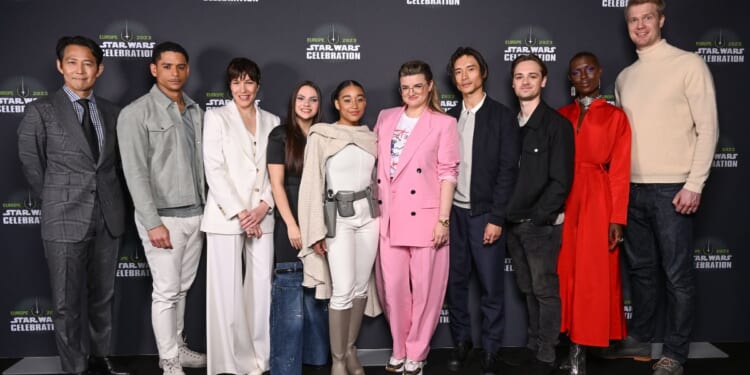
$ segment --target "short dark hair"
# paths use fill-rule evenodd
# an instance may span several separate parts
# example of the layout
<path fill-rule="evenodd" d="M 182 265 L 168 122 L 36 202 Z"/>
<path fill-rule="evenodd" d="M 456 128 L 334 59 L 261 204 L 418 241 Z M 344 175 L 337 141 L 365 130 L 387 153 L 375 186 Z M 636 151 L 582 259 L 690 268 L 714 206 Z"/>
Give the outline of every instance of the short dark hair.
<path fill-rule="evenodd" d="M 625 16 L 627 19 L 627 13 L 630 7 L 638 5 L 646 4 L 650 3 L 655 5 L 657 8 L 657 12 L 660 17 L 663 16 L 666 5 L 665 0 L 629 0 L 625 9 Z"/>
<path fill-rule="evenodd" d="M 95 58 L 97 66 L 101 64 L 103 60 L 103 52 L 100 46 L 95 42 L 93 40 L 83 36 L 78 35 L 76 36 L 64 36 L 59 39 L 57 43 L 56 49 L 57 58 L 61 63 L 64 55 L 65 48 L 70 45 L 76 45 L 85 47 L 90 49 Z"/>
<path fill-rule="evenodd" d="M 153 48 L 152 55 L 151 63 L 156 65 L 162 53 L 167 52 L 172 52 L 181 53 L 185 57 L 185 61 L 189 63 L 189 56 L 187 52 L 180 44 L 174 42 L 168 41 L 160 43 Z"/>
<path fill-rule="evenodd" d="M 231 60 L 226 69 L 226 82 L 228 86 L 230 85 L 232 80 L 236 79 L 240 79 L 245 76 L 247 76 L 258 85 L 260 85 L 261 75 L 260 69 L 256 63 L 248 58 L 240 57 L 236 57 Z"/>
<path fill-rule="evenodd" d="M 569 61 L 569 65 L 575 60 L 579 58 L 586 57 L 590 58 L 597 66 L 601 67 L 599 60 L 595 54 L 591 52 L 587 51 L 583 51 L 576 53 Z"/>
<path fill-rule="evenodd" d="M 522 62 L 529 61 L 535 62 L 540 66 L 541 70 L 542 78 L 546 77 L 548 72 L 546 65 L 537 55 L 533 54 L 526 55 L 520 55 L 512 62 L 511 69 L 511 77 L 514 77 L 516 66 Z"/>
<path fill-rule="evenodd" d="M 483 82 L 487 80 L 488 76 L 488 66 L 485 60 L 479 51 L 471 47 L 458 47 L 453 53 L 450 58 L 450 61 L 447 67 L 448 72 L 452 80 L 455 84 L 455 79 L 454 70 L 455 62 L 461 57 L 466 56 L 470 56 L 474 58 L 479 65 L 480 72 L 482 76 Z"/>

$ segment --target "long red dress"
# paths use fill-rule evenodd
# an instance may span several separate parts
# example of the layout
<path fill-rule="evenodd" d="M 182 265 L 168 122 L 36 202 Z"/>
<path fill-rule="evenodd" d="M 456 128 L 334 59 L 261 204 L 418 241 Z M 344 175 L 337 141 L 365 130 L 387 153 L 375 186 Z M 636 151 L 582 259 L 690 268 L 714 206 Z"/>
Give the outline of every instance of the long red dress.
<path fill-rule="evenodd" d="M 600 98 L 591 103 L 575 136 L 575 175 L 571 191 L 566 202 L 561 251 L 558 262 L 558 269 L 562 309 L 561 332 L 567 332 L 573 342 L 581 345 L 605 347 L 609 345 L 609 340 L 623 339 L 627 333 L 623 309 L 619 261 L 619 248 L 609 252 L 609 223 L 626 224 L 629 192 L 631 133 L 628 119 L 623 111 Z M 558 110 L 577 128 L 581 110 L 577 101 Z"/>

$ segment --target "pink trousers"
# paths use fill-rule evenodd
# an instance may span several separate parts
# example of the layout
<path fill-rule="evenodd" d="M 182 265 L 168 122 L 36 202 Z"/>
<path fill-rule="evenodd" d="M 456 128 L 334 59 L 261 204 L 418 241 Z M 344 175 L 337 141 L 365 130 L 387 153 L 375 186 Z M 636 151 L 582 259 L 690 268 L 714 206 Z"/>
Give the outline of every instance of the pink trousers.
<path fill-rule="evenodd" d="M 437 249 L 431 248 L 391 246 L 388 237 L 380 236 L 380 248 L 377 259 L 376 275 L 378 290 L 385 315 L 389 322 L 393 343 L 393 357 L 397 359 L 407 358 L 416 361 L 425 360 L 429 352 L 430 341 L 438 323 L 446 291 L 449 269 L 449 245 Z"/>

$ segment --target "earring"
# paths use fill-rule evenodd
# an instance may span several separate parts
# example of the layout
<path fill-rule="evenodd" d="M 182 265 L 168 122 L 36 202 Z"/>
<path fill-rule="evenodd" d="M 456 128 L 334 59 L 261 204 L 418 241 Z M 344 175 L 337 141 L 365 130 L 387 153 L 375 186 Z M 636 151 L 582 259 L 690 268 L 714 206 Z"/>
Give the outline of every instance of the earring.
<path fill-rule="evenodd" d="M 572 97 L 576 96 L 576 93 L 575 86 L 571 86 L 570 89 L 570 94 Z"/>

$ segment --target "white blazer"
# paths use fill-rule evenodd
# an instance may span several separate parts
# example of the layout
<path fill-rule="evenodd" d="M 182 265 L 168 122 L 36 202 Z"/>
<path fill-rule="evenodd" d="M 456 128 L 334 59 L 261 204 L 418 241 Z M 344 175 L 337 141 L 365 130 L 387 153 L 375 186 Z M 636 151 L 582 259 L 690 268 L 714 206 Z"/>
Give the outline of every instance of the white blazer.
<path fill-rule="evenodd" d="M 261 109 L 256 105 L 256 152 L 253 156 L 250 136 L 245 127 L 235 103 L 232 101 L 222 107 L 210 110 L 205 113 L 203 134 L 203 151 L 206 180 L 209 186 L 206 205 L 201 227 L 203 232 L 222 234 L 238 234 L 243 232 L 236 215 L 244 209 L 250 210 L 258 205 L 263 199 L 270 207 L 274 206 L 266 163 L 266 152 L 269 134 L 280 122 L 279 117 Z M 263 234 L 273 232 L 274 218 L 271 209 L 260 223 Z"/>

